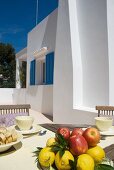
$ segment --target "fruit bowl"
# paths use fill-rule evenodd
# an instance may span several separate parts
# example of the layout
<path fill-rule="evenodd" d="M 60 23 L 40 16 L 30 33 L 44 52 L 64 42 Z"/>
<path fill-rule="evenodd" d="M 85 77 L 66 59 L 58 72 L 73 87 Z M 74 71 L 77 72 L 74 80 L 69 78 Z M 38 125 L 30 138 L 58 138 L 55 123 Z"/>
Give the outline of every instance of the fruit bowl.
<path fill-rule="evenodd" d="M 59 128 L 55 134 L 55 137 L 53 137 L 49 138 L 46 142 L 46 144 L 43 148 L 37 147 L 37 149 L 34 153 L 36 157 L 36 161 L 39 168 L 39 169 L 60 170 L 60 169 L 65 170 L 81 170 L 106 170 L 114 170 L 114 167 L 112 167 L 114 164 L 106 158 L 104 149 L 103 148 L 99 146 L 100 138 L 100 134 L 97 128 L 90 127 L 84 130 L 75 129 L 71 133 L 69 129 L 65 127 L 66 128 L 61 127 L 63 128 Z"/>

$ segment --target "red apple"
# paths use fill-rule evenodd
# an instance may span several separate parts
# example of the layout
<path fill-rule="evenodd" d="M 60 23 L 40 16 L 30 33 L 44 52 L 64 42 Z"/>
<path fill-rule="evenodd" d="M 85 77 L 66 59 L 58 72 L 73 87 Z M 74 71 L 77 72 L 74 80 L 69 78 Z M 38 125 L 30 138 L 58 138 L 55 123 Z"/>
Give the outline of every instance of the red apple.
<path fill-rule="evenodd" d="M 96 128 L 91 127 L 89 128 L 88 128 L 84 131 L 83 135 L 86 140 L 88 144 L 88 146 L 96 146 L 99 142 L 100 140 L 100 136 L 101 137 L 99 132 Z"/>
<path fill-rule="evenodd" d="M 78 135 L 78 134 L 83 135 L 84 130 L 83 130 L 80 128 L 74 128 L 72 131 L 71 136 Z"/>
<path fill-rule="evenodd" d="M 88 149 L 88 145 L 86 140 L 85 139 L 82 135 L 73 135 L 75 136 L 71 136 L 69 140 L 70 150 L 72 154 L 78 156 L 78 155 L 86 153 Z"/>
<path fill-rule="evenodd" d="M 65 127 L 62 127 L 57 129 L 57 134 L 61 134 L 66 140 L 68 140 L 70 136 L 70 130 L 69 129 Z"/>

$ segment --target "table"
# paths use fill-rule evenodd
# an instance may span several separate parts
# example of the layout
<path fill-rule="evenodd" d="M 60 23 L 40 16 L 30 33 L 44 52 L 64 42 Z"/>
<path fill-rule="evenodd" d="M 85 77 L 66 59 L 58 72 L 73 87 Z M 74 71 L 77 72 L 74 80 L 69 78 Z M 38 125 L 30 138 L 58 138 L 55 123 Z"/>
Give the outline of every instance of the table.
<path fill-rule="evenodd" d="M 44 147 L 48 138 L 56 136 L 55 135 L 55 133 L 54 133 L 58 127 L 63 126 L 70 127 L 71 129 L 75 126 L 71 125 L 63 125 L 47 124 L 44 124 L 40 125 L 42 130 L 47 130 L 47 133 L 43 136 L 38 136 L 38 134 L 32 135 L 33 136 L 24 137 L 23 141 L 22 142 L 17 144 L 8 151 L 7 151 L 4 153 L 0 154 L 0 169 L 3 170 L 9 170 L 7 169 L 14 170 L 38 170 L 37 165 L 35 162 L 36 157 L 33 157 L 33 151 L 37 150 L 36 149 L 36 147 Z M 114 137 L 107 137 L 106 140 L 101 140 L 100 144 L 99 145 L 103 147 L 106 151 L 108 156 L 112 158 L 114 161 Z"/>

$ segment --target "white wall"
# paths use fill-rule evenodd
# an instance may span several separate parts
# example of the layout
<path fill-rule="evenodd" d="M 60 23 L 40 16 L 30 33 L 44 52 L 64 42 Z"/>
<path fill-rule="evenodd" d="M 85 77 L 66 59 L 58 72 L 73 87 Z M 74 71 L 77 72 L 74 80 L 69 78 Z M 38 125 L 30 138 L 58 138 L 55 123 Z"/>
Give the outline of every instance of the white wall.
<path fill-rule="evenodd" d="M 108 48 L 107 27 L 107 9 L 106 0 L 88 0 L 84 1 L 82 0 L 77 0 L 76 3 L 77 9 L 78 23 L 80 40 L 81 52 L 81 56 L 83 72 L 83 106 L 90 107 L 95 107 L 95 105 L 108 105 L 109 103 L 109 75 L 108 54 Z"/>
<path fill-rule="evenodd" d="M 40 85 L 38 86 L 32 86 L 27 88 L 26 99 L 26 103 L 30 103 L 31 104 L 31 108 L 34 110 L 36 110 L 42 113 L 48 114 L 51 115 L 53 114 L 53 85 Z"/>
<path fill-rule="evenodd" d="M 29 104 L 31 105 L 31 109 L 36 110 L 36 111 L 50 115 L 52 115 L 53 111 L 53 85 L 38 85 L 40 86 L 35 85 L 37 86 L 32 86 L 27 88 L 26 90 L 26 88 L 16 89 L 13 90 L 14 94 L 13 97 L 15 105 L 16 104 Z"/>
<path fill-rule="evenodd" d="M 108 41 L 109 57 L 109 103 L 110 105 L 114 105 L 114 20 L 113 22 L 114 14 L 114 1 L 112 0 L 108 1 L 110 0 L 107 0 L 107 14 L 108 30 Z"/>
<path fill-rule="evenodd" d="M 34 53 L 37 49 L 37 51 L 44 47 L 48 47 L 49 51 L 50 52 L 55 51 L 55 46 L 56 32 L 57 20 L 57 16 L 58 12 L 57 9 L 54 11 L 41 22 L 30 32 L 29 32 L 28 36 L 27 49 L 28 49 L 27 52 L 27 57 L 28 55 L 27 62 L 27 86 L 29 86 L 30 78 L 30 61 L 34 59 Z"/>
<path fill-rule="evenodd" d="M 73 101 L 73 97 L 72 99 L 73 93 L 72 85 L 73 80 L 72 61 L 71 46 L 70 33 L 69 20 L 68 5 L 67 0 L 65 1 L 60 1 L 62 0 L 59 1 L 58 16 L 57 26 L 56 43 L 55 58 L 54 73 L 54 77 L 53 96 L 53 112 L 54 122 L 59 122 L 68 121 L 69 118 L 72 117 L 71 114 L 71 109 Z"/>
<path fill-rule="evenodd" d="M 14 104 L 26 104 L 27 103 L 26 100 L 26 92 L 27 92 L 26 88 L 22 88 L 18 89 L 19 88 L 15 89 L 17 88 L 13 89 L 13 98 Z M 29 103 L 28 102 L 28 104 L 29 104 Z"/>
<path fill-rule="evenodd" d="M 11 88 L 0 88 L 0 104 L 13 104 L 13 89 Z"/>
<path fill-rule="evenodd" d="M 54 11 L 40 23 L 28 34 L 27 51 L 27 87 L 26 91 L 21 90 L 16 90 L 15 97 L 15 101 L 19 103 L 23 102 L 31 104 L 31 108 L 34 110 L 44 113 L 52 115 L 53 113 L 53 85 L 40 85 L 30 86 L 30 61 L 34 59 L 34 52 L 39 50 L 43 47 L 48 47 L 49 51 L 49 52 L 54 51 L 55 51 L 55 44 L 56 34 L 57 16 L 58 12 L 57 9 Z M 36 76 L 36 84 L 38 84 L 39 79 Z M 38 68 L 35 69 L 38 70 Z M 35 75 L 38 76 L 37 74 Z"/>
<path fill-rule="evenodd" d="M 54 122 L 61 123 L 94 124 L 94 117 L 98 115 L 95 110 L 90 108 L 95 108 L 96 105 L 104 104 L 109 104 L 109 76 L 108 53 L 107 23 L 107 11 L 106 0 L 85 0 L 59 0 L 58 13 L 56 9 L 50 16 L 49 16 L 34 28 L 28 35 L 27 56 L 28 56 L 27 61 L 27 89 L 26 102 L 30 103 L 33 108 L 41 112 L 46 113 L 51 113 L 53 111 Z M 30 61 L 34 59 L 34 52 L 45 46 L 48 47 L 50 52 L 55 51 L 54 79 L 54 83 L 53 87 L 49 86 L 29 86 L 30 68 Z M 111 56 L 110 63 L 113 61 Z"/>
<path fill-rule="evenodd" d="M 95 110 L 89 109 L 83 106 L 76 109 L 73 109 L 73 79 L 76 75 L 77 80 L 79 80 L 79 78 L 75 72 L 76 71 L 74 67 L 77 65 L 76 69 L 78 68 L 78 64 L 76 63 L 71 63 L 74 62 L 79 62 L 79 74 L 83 71 L 81 63 L 83 58 L 83 62 L 85 62 L 84 57 L 80 59 L 77 55 L 79 54 L 81 55 L 83 54 L 80 54 L 80 44 L 77 44 L 82 42 L 77 42 L 75 36 L 73 39 L 73 34 L 72 34 L 70 39 L 70 31 L 74 31 L 74 37 L 75 35 L 75 31 L 73 27 L 74 26 L 77 30 L 77 27 L 73 25 L 73 21 L 75 25 L 76 24 L 77 24 L 75 15 L 71 15 L 70 18 L 70 22 L 69 19 L 69 11 L 75 13 L 76 15 L 76 1 L 72 0 L 73 2 L 69 0 L 60 0 L 59 3 L 58 13 L 57 32 L 56 41 L 55 62 L 54 82 L 53 95 L 53 110 L 54 122 L 59 123 L 73 123 L 82 124 L 80 123 L 89 124 L 94 124 L 94 117 L 98 115 L 97 114 Z M 89 98 L 88 96 L 86 106 L 88 106 L 89 105 L 88 101 L 89 99 L 90 104 L 92 99 L 89 92 Z M 89 75 L 88 74 L 86 75 L 81 75 L 80 83 L 84 83 L 82 81 L 83 76 L 86 76 L 87 80 Z M 76 91 L 79 88 L 80 92 L 79 91 L 78 95 L 81 94 L 82 96 L 82 89 L 80 88 L 77 86 L 76 89 L 77 87 Z M 75 48 L 78 50 L 78 54 L 74 55 L 75 51 L 73 48 Z M 81 97 L 78 102 L 80 105 L 81 101 Z M 74 44 L 78 46 L 73 45 L 71 49 L 71 44 Z M 69 3 L 72 6 L 68 6 Z M 102 96 L 102 100 L 103 98 L 105 96 Z M 74 58 L 77 57 L 77 60 Z M 107 95 L 107 90 L 106 93 Z M 84 100 L 85 102 L 85 97 Z M 93 105 L 93 100 L 92 103 Z"/>

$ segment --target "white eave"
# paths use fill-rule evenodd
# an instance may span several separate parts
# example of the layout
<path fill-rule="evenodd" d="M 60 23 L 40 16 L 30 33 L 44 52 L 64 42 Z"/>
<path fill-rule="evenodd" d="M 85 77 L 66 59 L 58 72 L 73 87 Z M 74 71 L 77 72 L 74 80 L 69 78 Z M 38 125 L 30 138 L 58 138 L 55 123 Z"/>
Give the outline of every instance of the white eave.
<path fill-rule="evenodd" d="M 48 48 L 46 47 L 44 47 L 40 49 L 35 51 L 33 55 L 34 55 L 35 59 L 42 57 L 46 55 L 48 51 Z"/>
<path fill-rule="evenodd" d="M 16 54 L 16 59 L 22 60 L 24 60 L 22 61 L 27 60 L 27 47 L 23 49 Z"/>

